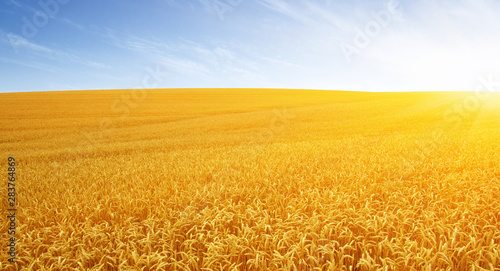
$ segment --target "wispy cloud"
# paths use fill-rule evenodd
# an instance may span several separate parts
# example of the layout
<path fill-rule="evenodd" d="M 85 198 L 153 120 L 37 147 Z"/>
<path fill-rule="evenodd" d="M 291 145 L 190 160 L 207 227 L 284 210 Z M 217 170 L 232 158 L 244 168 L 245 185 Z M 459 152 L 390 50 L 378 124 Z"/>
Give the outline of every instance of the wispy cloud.
<path fill-rule="evenodd" d="M 316 1 L 295 1 L 273 0 L 259 0 L 259 3 L 265 7 L 275 12 L 285 16 L 294 21 L 315 30 L 319 28 L 324 29 L 328 28 L 331 30 L 352 31 L 360 17 L 354 16 L 350 12 L 340 5 L 333 6 L 332 2 Z"/>
<path fill-rule="evenodd" d="M 278 59 L 273 58 L 264 56 L 260 56 L 259 58 L 266 62 L 274 64 L 279 64 L 277 65 L 292 67 L 299 68 L 303 67 L 301 65 L 289 62 L 289 61 Z"/>
<path fill-rule="evenodd" d="M 86 27 L 73 21 L 67 18 L 62 18 L 61 21 L 80 30 L 84 30 L 85 28 Z"/>
<path fill-rule="evenodd" d="M 17 7 L 22 8 L 23 8 L 23 6 L 19 1 L 15 0 L 7 0 L 6 2 Z"/>
<path fill-rule="evenodd" d="M 310 24 L 314 21 L 310 16 L 304 15 L 307 13 L 302 12 L 293 6 L 290 2 L 282 0 L 259 0 L 259 3 L 263 5 L 265 7 L 279 13 L 299 22 L 306 24 Z"/>
<path fill-rule="evenodd" d="M 11 10 L 1 9 L 0 8 L 0 13 L 9 14 L 17 14 L 15 12 Z"/>
<path fill-rule="evenodd" d="M 174 7 L 178 7 L 180 6 L 178 2 L 174 0 L 165 0 L 166 3 L 170 6 Z"/>
<path fill-rule="evenodd" d="M 169 44 L 162 42 L 157 39 L 149 39 L 141 38 L 136 36 L 132 36 L 124 41 L 120 41 L 114 45 L 137 52 L 142 54 L 155 55 L 160 55 L 165 53 L 165 52 L 173 49 Z"/>
<path fill-rule="evenodd" d="M 180 38 L 175 40 L 163 41 L 157 38 L 146 38 L 132 35 L 128 35 L 124 38 L 119 38 L 114 31 L 108 31 L 107 38 L 117 47 L 129 50 L 137 55 L 150 59 L 150 61 L 159 63 L 166 67 L 169 71 L 185 75 L 200 76 L 207 78 L 216 75 L 235 73 L 250 75 L 256 70 L 251 65 L 255 62 L 236 51 L 231 49 L 229 43 L 213 41 L 212 44 L 206 43 L 195 42 L 191 40 Z"/>
<path fill-rule="evenodd" d="M 55 66 L 37 61 L 25 61 L 11 58 L 1 57 L 0 58 L 0 62 L 6 63 L 11 65 L 15 65 L 39 70 L 45 72 L 49 72 L 56 73 L 54 72 L 59 72 L 62 70 Z"/>
<path fill-rule="evenodd" d="M 33 55 L 40 59 L 44 59 L 48 62 L 58 61 L 61 62 L 66 62 L 68 61 L 88 66 L 94 68 L 110 68 L 109 66 L 95 61 L 84 59 L 76 54 L 57 49 L 51 48 L 38 44 L 18 35 L 11 33 L 6 33 L 0 30 L 0 43 L 6 46 L 10 46 L 15 51 L 16 55 L 22 54 L 24 56 L 29 55 Z M 32 67 L 24 60 L 15 62 L 21 65 Z M 33 62 L 38 64 L 31 65 L 34 67 L 40 67 L 38 60 Z M 12 62 L 14 58 L 9 58 Z"/>
<path fill-rule="evenodd" d="M 0 40 L 3 44 L 8 45 L 10 45 L 14 51 L 18 52 L 20 50 L 24 50 L 36 52 L 41 53 L 53 53 L 53 51 L 47 47 L 36 44 L 30 41 L 25 38 L 15 34 L 10 33 L 6 33 L 2 31 L 0 31 Z"/>
<path fill-rule="evenodd" d="M 211 73 L 209 69 L 203 64 L 185 59 L 173 57 L 174 56 L 159 56 L 157 59 L 160 64 L 166 67 L 171 71 L 174 71 L 186 75 L 207 76 Z"/>
<path fill-rule="evenodd" d="M 316 18 L 317 21 L 323 21 L 321 22 L 317 22 L 317 25 L 321 23 L 326 22 L 328 27 L 332 27 L 333 26 L 343 31 L 350 31 L 354 27 L 353 23 L 347 20 L 338 14 L 336 14 L 323 6 L 313 2 L 306 2 L 305 7 L 312 18 Z"/>
<path fill-rule="evenodd" d="M 88 66 L 93 68 L 106 69 L 111 69 L 111 66 L 104 64 L 92 61 L 87 61 L 83 60 L 82 63 Z"/>

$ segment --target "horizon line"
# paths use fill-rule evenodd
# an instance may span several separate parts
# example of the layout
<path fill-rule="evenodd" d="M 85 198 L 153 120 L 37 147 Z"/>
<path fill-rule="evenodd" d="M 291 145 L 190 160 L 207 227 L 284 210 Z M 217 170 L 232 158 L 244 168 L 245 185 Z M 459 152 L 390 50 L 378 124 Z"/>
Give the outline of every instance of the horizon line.
<path fill-rule="evenodd" d="M 32 90 L 24 91 L 26 90 L 16 91 L 1 91 L 0 94 L 24 93 L 59 92 L 71 92 L 98 91 L 116 91 L 136 89 L 151 90 L 221 90 L 225 89 L 244 90 L 297 90 L 322 91 L 343 92 L 368 93 L 419 93 L 423 92 L 427 93 L 436 92 L 474 92 L 474 90 L 442 90 L 438 91 L 434 90 L 406 91 L 403 90 L 399 91 L 370 91 L 352 90 L 330 89 L 289 88 L 265 88 L 259 87 L 255 88 L 251 87 L 227 87 L 215 88 L 211 87 L 203 88 L 195 88 L 184 87 L 180 88 L 124 88 L 96 89 L 90 89 L 68 90 Z"/>

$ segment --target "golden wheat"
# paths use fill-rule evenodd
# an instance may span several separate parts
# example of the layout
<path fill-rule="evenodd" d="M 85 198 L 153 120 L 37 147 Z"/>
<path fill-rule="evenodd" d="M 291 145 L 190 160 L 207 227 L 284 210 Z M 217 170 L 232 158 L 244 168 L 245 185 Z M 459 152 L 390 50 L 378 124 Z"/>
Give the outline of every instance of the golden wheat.
<path fill-rule="evenodd" d="M 478 108 L 459 115 L 459 121 L 447 117 L 448 110 L 475 93 L 364 93 L 294 90 L 207 89 L 203 90 L 147 90 L 145 99 L 129 90 L 1 94 L 0 149 L 2 162 L 12 155 L 18 160 L 18 189 L 17 268 L 27 270 L 500 270 L 500 95 L 493 95 Z M 7 217 L 0 218 L 2 247 L 7 247 Z M 14 269 L 5 250 L 0 255 L 0 269 Z M 6 187 L 0 200 L 7 205 Z"/>

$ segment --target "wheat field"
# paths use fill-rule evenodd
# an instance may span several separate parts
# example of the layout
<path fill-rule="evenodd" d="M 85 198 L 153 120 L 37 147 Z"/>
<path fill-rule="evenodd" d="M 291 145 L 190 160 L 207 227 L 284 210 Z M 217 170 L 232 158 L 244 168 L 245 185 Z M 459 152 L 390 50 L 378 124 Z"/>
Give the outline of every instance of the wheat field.
<path fill-rule="evenodd" d="M 1 171 L 7 179 L 7 157 L 14 156 L 17 161 L 17 261 L 15 265 L 7 261 L 7 215 L 1 215 L 0 270 L 500 270 L 500 93 L 481 94 L 470 92 L 371 93 L 314 90 L 185 89 L 181 90 L 125 90 L 13 93 L 0 93 L 0 135 Z M 7 184 L 4 180 L 0 199 L 4 209 L 7 204 Z"/>

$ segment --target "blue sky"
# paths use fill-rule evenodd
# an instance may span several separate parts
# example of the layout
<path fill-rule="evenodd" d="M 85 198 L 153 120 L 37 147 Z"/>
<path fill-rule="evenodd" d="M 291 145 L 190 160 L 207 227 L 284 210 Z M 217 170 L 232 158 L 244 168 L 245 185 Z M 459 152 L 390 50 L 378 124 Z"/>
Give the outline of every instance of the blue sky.
<path fill-rule="evenodd" d="M 25 91 L 132 88 L 145 87 L 170 88 L 224 87 L 321 89 L 367 91 L 422 91 L 475 90 L 480 76 L 500 79 L 500 5 L 499 1 L 477 0 L 434 1 L 314 0 L 303 1 L 271 0 L 151 0 L 140 1 L 120 0 L 44 0 L 38 1 L 0 0 L 0 92 Z"/>

